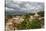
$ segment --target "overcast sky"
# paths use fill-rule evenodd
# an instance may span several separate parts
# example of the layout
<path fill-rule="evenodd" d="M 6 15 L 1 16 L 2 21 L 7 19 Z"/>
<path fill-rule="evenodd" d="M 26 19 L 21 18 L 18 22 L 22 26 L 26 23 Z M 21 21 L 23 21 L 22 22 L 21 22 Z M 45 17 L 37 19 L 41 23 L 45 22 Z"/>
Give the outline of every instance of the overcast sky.
<path fill-rule="evenodd" d="M 37 9 L 37 13 L 39 11 L 43 11 L 44 9 L 44 3 L 36 2 L 27 2 L 29 1 L 26 2 L 22 1 L 24 2 L 20 1 L 22 2 L 18 1 L 6 0 L 6 11 L 10 12 L 8 11 L 19 12 L 28 12 L 26 13 L 32 12 L 36 12 Z"/>

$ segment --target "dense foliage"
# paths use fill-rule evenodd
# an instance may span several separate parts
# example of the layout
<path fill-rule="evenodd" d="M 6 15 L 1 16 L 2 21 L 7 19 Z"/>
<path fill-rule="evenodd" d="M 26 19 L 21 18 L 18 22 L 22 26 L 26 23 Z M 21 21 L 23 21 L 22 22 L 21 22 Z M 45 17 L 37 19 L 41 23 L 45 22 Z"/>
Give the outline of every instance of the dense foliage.
<path fill-rule="evenodd" d="M 33 13 L 31 14 L 30 12 L 29 14 L 25 15 L 23 17 L 25 17 L 23 18 L 24 20 L 23 22 L 21 22 L 21 24 L 17 24 L 15 25 L 17 27 L 17 29 L 38 29 L 38 28 L 41 28 L 41 26 L 43 26 L 44 25 L 44 19 L 39 20 L 39 19 L 32 19 L 32 21 L 29 21 L 30 15 L 35 15 Z M 44 17 L 44 12 L 42 11 L 42 12 L 38 12 L 39 15 L 42 17 Z M 10 18 L 12 18 L 12 16 L 7 16 L 9 20 Z M 6 23 L 7 21 L 5 21 Z M 6 19 L 6 20 L 8 20 Z"/>
<path fill-rule="evenodd" d="M 44 21 L 43 23 L 44 20 L 32 19 L 32 21 L 29 21 L 30 16 L 28 15 L 26 15 L 23 22 L 16 28 L 21 29 L 36 29 L 41 28 L 41 26 L 43 26 L 43 25 Z"/>
<path fill-rule="evenodd" d="M 44 17 L 44 11 L 42 11 L 38 12 L 39 15 L 43 17 Z"/>
<path fill-rule="evenodd" d="M 32 20 L 31 28 L 33 29 L 40 28 L 41 28 L 41 21 L 39 20 Z"/>

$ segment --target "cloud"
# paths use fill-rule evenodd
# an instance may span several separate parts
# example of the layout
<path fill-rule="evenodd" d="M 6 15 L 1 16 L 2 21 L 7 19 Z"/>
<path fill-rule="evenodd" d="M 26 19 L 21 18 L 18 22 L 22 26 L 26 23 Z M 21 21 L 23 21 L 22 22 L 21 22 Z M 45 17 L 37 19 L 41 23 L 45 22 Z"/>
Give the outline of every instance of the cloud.
<path fill-rule="evenodd" d="M 20 8 L 20 9 L 31 10 L 31 9 L 34 9 L 35 10 L 35 9 L 39 9 L 42 8 L 42 3 L 31 3 L 30 1 L 29 3 L 24 3 L 24 2 L 21 2 L 18 4 L 18 2 L 8 3 L 6 5 L 7 5 L 7 7 L 9 7 L 9 8 L 14 8 L 15 9 L 15 8 Z M 36 8 L 34 9 L 34 8 Z"/>
<path fill-rule="evenodd" d="M 14 9 L 6 7 L 6 11 L 9 11 L 12 10 L 10 11 L 14 10 Z"/>
<path fill-rule="evenodd" d="M 19 13 L 17 12 L 21 13 L 25 12 L 26 13 L 31 13 L 37 10 L 37 11 L 41 11 L 39 10 L 43 11 L 44 7 L 44 4 L 43 3 L 35 2 L 18 2 L 20 1 L 16 2 L 13 2 L 8 0 L 6 4 L 6 11 L 9 11 L 7 12 L 12 11 L 14 11 L 11 13 L 15 12 Z"/>

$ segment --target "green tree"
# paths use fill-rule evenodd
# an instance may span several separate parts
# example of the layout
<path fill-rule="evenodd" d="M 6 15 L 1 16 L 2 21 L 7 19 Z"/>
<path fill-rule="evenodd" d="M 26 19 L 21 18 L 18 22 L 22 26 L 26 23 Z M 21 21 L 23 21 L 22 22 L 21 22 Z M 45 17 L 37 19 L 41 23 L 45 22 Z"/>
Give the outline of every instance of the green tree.
<path fill-rule="evenodd" d="M 40 12 L 37 13 L 42 17 L 44 17 L 44 11 L 40 11 Z"/>
<path fill-rule="evenodd" d="M 20 26 L 22 26 L 18 28 L 20 29 L 30 29 L 31 27 L 31 22 L 29 20 L 30 16 L 29 15 L 25 15 L 24 21 L 22 22 Z"/>
<path fill-rule="evenodd" d="M 41 28 L 41 21 L 37 19 L 37 21 L 35 18 L 33 21 L 32 19 L 31 29 L 34 29 Z"/>

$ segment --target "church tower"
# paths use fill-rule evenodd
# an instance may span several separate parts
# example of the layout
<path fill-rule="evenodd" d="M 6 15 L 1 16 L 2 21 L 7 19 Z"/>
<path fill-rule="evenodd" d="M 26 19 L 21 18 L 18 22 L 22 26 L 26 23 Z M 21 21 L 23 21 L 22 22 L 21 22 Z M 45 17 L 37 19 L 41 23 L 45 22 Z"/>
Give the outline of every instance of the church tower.
<path fill-rule="evenodd" d="M 34 18 L 36 18 L 36 19 L 40 17 L 40 14 L 39 16 L 37 12 L 38 12 L 36 9 L 35 13 Z"/>

